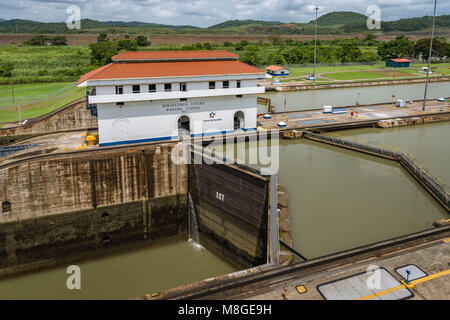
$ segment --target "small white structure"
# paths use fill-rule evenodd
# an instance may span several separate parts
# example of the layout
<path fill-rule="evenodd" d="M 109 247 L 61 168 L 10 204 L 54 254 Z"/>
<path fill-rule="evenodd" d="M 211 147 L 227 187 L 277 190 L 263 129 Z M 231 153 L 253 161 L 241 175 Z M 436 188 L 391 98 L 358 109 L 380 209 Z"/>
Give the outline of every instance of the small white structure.
<path fill-rule="evenodd" d="M 404 100 L 396 100 L 395 102 L 395 106 L 398 107 L 405 107 L 406 105 L 406 101 Z"/>
<path fill-rule="evenodd" d="M 265 68 L 267 73 L 273 76 L 289 76 L 290 73 L 288 69 L 279 66 L 273 65 L 272 65 Z"/>
<path fill-rule="evenodd" d="M 257 110 L 256 106 L 257 94 L 265 93 L 264 87 L 257 85 L 257 80 L 265 76 L 265 72 L 238 61 L 238 55 L 223 50 L 217 51 L 148 51 L 124 52 L 113 57 L 111 63 L 85 74 L 78 82 L 78 86 L 90 87 L 87 107 L 98 114 L 99 145 L 103 146 L 175 139 L 187 132 L 191 137 L 226 133 L 238 130 L 256 130 Z"/>
<path fill-rule="evenodd" d="M 332 111 L 333 107 L 329 105 L 325 106 L 323 106 L 323 113 L 332 113 Z"/>

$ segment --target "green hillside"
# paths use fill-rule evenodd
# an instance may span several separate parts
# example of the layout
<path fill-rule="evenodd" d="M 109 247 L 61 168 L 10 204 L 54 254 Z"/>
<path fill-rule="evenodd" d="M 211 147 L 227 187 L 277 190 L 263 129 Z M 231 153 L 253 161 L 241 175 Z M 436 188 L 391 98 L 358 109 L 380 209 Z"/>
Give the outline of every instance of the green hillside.
<path fill-rule="evenodd" d="M 190 26 L 182 26 L 166 25 L 142 22 L 137 22 L 109 21 L 103 22 L 90 19 L 82 19 L 81 22 L 82 30 L 78 31 L 77 30 L 69 31 L 65 22 L 50 23 L 46 23 L 29 20 L 17 19 L 0 21 L 0 33 L 73 33 L 91 31 L 94 33 L 99 33 L 103 31 L 109 31 L 115 28 L 122 30 L 126 33 L 127 29 L 132 29 L 136 28 L 148 30 L 157 29 L 199 29 L 198 27 Z"/>
<path fill-rule="evenodd" d="M 130 22 L 118 21 L 99 21 L 85 18 L 81 20 L 82 30 L 68 30 L 65 22 L 47 23 L 18 19 L 12 20 L 0 21 L 0 33 L 33 33 L 37 34 L 68 33 L 92 33 L 97 34 L 103 32 L 114 34 L 237 34 L 287 34 L 310 35 L 314 34 L 314 19 L 308 23 L 286 23 L 275 21 L 251 20 L 230 20 L 206 28 L 184 25 L 168 25 L 134 21 Z M 318 18 L 318 34 L 343 34 L 367 32 L 367 17 L 360 13 L 345 11 L 324 14 Z M 414 18 L 402 19 L 394 21 L 382 21 L 381 26 L 383 32 L 400 32 L 425 31 L 431 29 L 431 17 L 426 16 Z M 450 29 L 450 15 L 436 16 L 436 28 L 441 30 Z"/>
<path fill-rule="evenodd" d="M 222 23 L 221 23 L 208 27 L 208 29 L 222 29 L 240 27 L 257 26 L 261 26 L 278 25 L 282 25 L 285 23 L 281 22 L 274 21 L 252 20 L 229 20 Z"/>
<path fill-rule="evenodd" d="M 326 26 L 343 25 L 353 23 L 366 23 L 368 17 L 362 14 L 354 12 L 344 11 L 334 12 L 328 13 L 318 17 L 317 22 L 318 26 Z M 313 20 L 309 23 L 314 23 L 315 21 Z"/>

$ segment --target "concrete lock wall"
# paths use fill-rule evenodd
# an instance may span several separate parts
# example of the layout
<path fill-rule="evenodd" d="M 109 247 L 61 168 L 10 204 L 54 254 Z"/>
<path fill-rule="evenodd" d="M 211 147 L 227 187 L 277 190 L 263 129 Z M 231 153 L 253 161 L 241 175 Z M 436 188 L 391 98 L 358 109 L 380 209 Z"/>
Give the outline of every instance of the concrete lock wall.
<path fill-rule="evenodd" d="M 156 146 L 95 152 L 86 152 L 69 155 L 49 156 L 0 167 L 0 263 L 0 277 L 34 269 L 55 265 L 102 252 L 135 241 L 150 241 L 185 234 L 187 225 L 187 165 L 175 165 L 172 161 L 170 155 L 173 145 Z"/>
<path fill-rule="evenodd" d="M 266 179 L 240 170 L 227 165 L 210 165 L 201 164 L 189 166 L 190 189 L 191 195 L 195 204 L 200 244 L 211 250 L 237 267 L 245 268 L 262 264 L 267 262 L 268 183 Z"/>
<path fill-rule="evenodd" d="M 159 240 L 175 237 L 186 239 L 188 234 L 188 191 L 191 193 L 198 217 L 200 234 L 199 241 L 205 247 L 239 267 L 247 267 L 266 263 L 267 256 L 268 180 L 254 173 L 229 165 L 177 165 L 172 162 L 171 153 L 176 144 L 160 144 L 148 146 L 113 148 L 40 156 L 34 159 L 20 160 L 0 167 L 0 277 L 8 276 L 101 255 L 133 247 L 148 245 Z"/>
<path fill-rule="evenodd" d="M 0 128 L 0 145 L 7 144 L 14 140 L 39 134 L 73 130 L 80 130 L 98 128 L 97 118 L 91 115 L 90 111 L 86 110 L 85 98 L 80 100 L 76 101 L 47 114 L 39 117 L 28 119 L 26 125 L 7 125 L 3 128 Z"/>

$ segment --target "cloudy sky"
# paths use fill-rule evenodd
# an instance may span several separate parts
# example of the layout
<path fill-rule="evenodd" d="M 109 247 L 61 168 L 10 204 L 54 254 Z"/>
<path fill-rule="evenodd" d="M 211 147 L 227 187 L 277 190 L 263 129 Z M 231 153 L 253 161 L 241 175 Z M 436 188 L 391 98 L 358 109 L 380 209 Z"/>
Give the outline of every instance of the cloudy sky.
<path fill-rule="evenodd" d="M 414 17 L 433 14 L 433 0 L 208 0 L 70 0 L 0 0 L 0 18 L 6 19 L 20 18 L 46 22 L 53 22 L 66 21 L 69 15 L 66 11 L 71 4 L 79 7 L 81 11 L 81 18 L 87 18 L 105 21 L 109 20 L 138 21 L 179 25 L 192 25 L 204 27 L 232 19 L 258 19 L 289 22 L 307 22 L 313 19 L 314 14 L 312 9 L 314 4 L 320 7 L 319 15 L 333 11 L 354 11 L 367 14 L 367 8 L 372 5 L 377 5 L 381 10 L 381 20 L 393 20 L 401 18 Z M 450 1 L 446 0 L 438 2 L 437 15 L 450 14 Z"/>

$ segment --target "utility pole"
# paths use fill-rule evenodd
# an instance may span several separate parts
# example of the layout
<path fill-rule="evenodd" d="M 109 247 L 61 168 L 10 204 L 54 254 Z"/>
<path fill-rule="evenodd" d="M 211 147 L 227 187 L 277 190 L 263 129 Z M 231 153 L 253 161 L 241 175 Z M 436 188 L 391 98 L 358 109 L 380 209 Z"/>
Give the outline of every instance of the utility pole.
<path fill-rule="evenodd" d="M 316 53 L 317 35 L 317 14 L 319 7 L 315 6 L 317 7 L 314 7 L 315 13 L 315 30 L 314 47 L 314 61 L 313 82 L 315 85 L 316 81 Z"/>
<path fill-rule="evenodd" d="M 430 65 L 431 58 L 432 52 L 432 44 L 434 33 L 435 22 L 436 10 L 437 0 L 435 0 L 434 7 L 434 12 L 432 26 L 432 32 L 430 41 L 430 45 L 428 61 L 427 74 L 425 88 L 424 95 L 423 106 L 422 111 L 424 112 L 426 108 L 427 90 L 429 81 Z"/>

